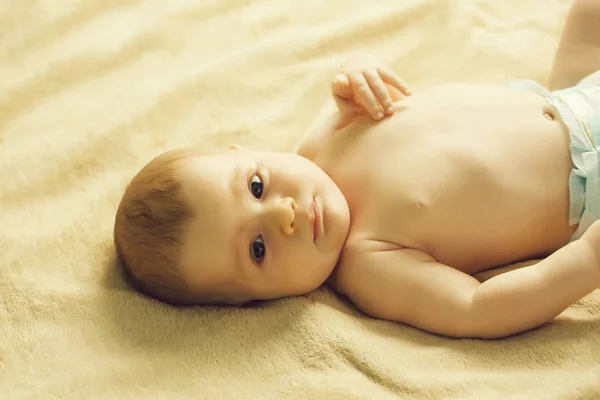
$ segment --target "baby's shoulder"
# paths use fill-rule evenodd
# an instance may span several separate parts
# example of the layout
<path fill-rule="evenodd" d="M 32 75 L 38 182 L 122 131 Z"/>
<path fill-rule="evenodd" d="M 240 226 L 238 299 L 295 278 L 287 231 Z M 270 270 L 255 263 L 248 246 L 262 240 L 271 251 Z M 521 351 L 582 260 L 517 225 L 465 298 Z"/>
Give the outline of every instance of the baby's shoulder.
<path fill-rule="evenodd" d="M 313 161 L 322 153 L 323 149 L 327 148 L 326 144 L 330 142 L 335 137 L 335 133 L 356 119 L 356 116 L 343 115 L 327 103 L 321 110 L 313 120 L 300 140 L 295 149 L 295 153 Z"/>
<path fill-rule="evenodd" d="M 336 266 L 328 281 L 328 285 L 338 292 L 346 295 L 348 288 L 352 286 L 360 276 L 364 273 L 364 269 L 371 265 L 370 259 L 373 254 L 384 251 L 393 251 L 402 248 L 396 244 L 389 242 L 364 238 L 356 239 L 350 237 L 346 242 L 343 248 Z"/>

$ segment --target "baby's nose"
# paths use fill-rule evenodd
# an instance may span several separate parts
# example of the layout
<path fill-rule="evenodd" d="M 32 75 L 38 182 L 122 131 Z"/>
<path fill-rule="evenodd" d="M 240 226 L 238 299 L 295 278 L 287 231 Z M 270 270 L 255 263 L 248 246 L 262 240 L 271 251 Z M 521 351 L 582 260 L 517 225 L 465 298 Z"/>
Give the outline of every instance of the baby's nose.
<path fill-rule="evenodd" d="M 294 230 L 295 210 L 297 205 L 294 200 L 290 197 L 285 197 L 287 198 L 282 198 L 273 205 L 272 210 L 272 218 L 279 228 L 285 235 L 289 235 L 293 234 Z"/>

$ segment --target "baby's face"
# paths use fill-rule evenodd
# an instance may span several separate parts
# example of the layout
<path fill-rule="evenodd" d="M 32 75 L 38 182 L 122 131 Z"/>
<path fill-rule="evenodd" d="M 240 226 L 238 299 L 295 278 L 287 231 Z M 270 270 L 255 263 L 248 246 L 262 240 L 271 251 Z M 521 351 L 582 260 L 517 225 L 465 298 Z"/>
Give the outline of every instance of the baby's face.
<path fill-rule="evenodd" d="M 222 288 L 235 299 L 241 301 L 270 299 L 307 293 L 319 287 L 330 275 L 336 264 L 348 233 L 350 220 L 347 202 L 339 189 L 327 174 L 309 160 L 294 154 L 239 150 L 215 155 L 194 158 L 187 161 L 181 171 L 186 196 L 198 215 L 191 223 L 185 238 L 181 269 L 182 276 L 192 287 L 205 292 L 215 288 Z"/>

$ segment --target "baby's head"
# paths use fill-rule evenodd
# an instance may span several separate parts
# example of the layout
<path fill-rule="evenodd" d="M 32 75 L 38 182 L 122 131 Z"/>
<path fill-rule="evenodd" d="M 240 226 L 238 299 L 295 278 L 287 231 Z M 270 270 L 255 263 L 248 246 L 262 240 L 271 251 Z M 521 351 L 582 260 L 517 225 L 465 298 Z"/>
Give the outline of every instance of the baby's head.
<path fill-rule="evenodd" d="M 162 301 L 178 305 L 209 304 L 240 304 L 253 300 L 265 300 L 308 293 L 323 284 L 335 267 L 348 233 L 350 220 L 347 202 L 339 189 L 326 173 L 309 160 L 294 154 L 237 150 L 208 154 L 193 150 L 179 150 L 166 153 L 154 159 L 137 174 L 127 188 L 117 211 L 114 234 L 117 251 L 132 283 L 141 291 Z"/>

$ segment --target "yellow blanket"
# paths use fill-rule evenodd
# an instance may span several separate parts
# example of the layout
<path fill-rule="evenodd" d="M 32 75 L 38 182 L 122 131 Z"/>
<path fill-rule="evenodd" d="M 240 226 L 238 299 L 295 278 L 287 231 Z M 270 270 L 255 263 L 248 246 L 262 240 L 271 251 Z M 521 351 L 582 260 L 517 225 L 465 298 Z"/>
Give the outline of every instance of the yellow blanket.
<path fill-rule="evenodd" d="M 3 1 L 0 9 L 0 399 L 391 399 L 400 396 L 413 399 L 457 398 L 492 399 L 591 398 L 600 388 L 600 294 L 598 290 L 566 311 L 557 321 L 540 329 L 502 341 L 448 340 L 398 324 L 367 318 L 325 288 L 305 297 L 283 300 L 248 309 L 173 309 L 136 294 L 125 282 L 115 260 L 112 236 L 114 212 L 127 181 L 154 155 L 177 146 L 223 146 L 231 143 L 289 151 L 329 94 L 328 83 L 340 62 L 352 51 L 372 51 L 414 86 L 453 80 L 500 83 L 512 78 L 546 79 L 569 2 L 557 0 L 416 0 L 410 1 L 294 0 L 137 0 Z"/>

